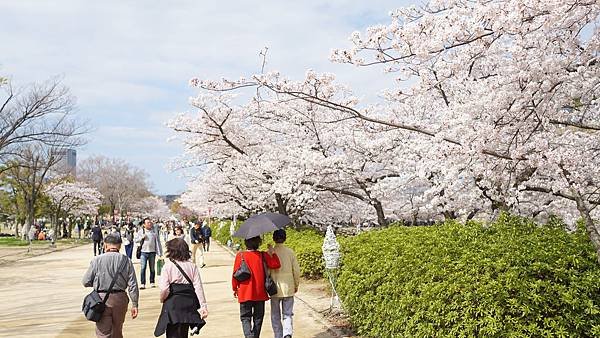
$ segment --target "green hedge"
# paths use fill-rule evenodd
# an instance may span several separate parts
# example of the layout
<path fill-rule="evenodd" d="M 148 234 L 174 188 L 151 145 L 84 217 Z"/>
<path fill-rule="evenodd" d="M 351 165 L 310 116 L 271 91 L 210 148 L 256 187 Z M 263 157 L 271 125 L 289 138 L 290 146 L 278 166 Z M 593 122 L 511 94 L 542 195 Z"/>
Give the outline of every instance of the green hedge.
<path fill-rule="evenodd" d="M 220 221 L 214 222 L 210 225 L 212 230 L 212 234 L 213 238 L 225 246 L 230 238 L 231 240 L 230 231 L 231 220 L 228 220 L 223 222 L 224 224 L 223 228 L 219 226 Z M 233 238 L 233 243 L 242 246 L 243 242 L 240 238 Z M 235 229 L 238 229 L 241 222 L 237 222 Z"/>
<path fill-rule="evenodd" d="M 396 227 L 362 234 L 345 242 L 342 271 L 339 280 L 338 289 L 346 311 L 359 334 L 370 337 L 600 337 L 600 269 L 593 247 L 584 232 L 570 234 L 555 226 L 538 226 L 526 220 L 504 215 L 495 223 L 487 227 L 473 223 L 466 224 L 448 223 L 431 227 Z"/>

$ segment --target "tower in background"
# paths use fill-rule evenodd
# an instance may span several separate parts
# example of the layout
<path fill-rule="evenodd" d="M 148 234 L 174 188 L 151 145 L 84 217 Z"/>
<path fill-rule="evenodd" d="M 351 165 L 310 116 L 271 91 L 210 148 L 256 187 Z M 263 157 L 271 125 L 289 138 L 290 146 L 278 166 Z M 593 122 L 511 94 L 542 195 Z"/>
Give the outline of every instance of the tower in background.
<path fill-rule="evenodd" d="M 77 151 L 74 149 L 66 149 L 60 151 L 59 154 L 62 158 L 58 164 L 59 170 L 63 171 L 75 177 L 76 176 L 77 158 Z"/>

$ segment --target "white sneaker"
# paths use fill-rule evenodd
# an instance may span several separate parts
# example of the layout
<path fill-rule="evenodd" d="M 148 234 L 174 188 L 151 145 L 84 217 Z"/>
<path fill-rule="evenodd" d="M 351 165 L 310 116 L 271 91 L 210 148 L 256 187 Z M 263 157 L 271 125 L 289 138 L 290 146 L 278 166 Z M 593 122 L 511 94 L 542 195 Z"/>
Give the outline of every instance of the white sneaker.
<path fill-rule="evenodd" d="M 152 283 L 150 284 L 151 288 L 155 288 L 156 287 L 155 283 Z"/>
<path fill-rule="evenodd" d="M 146 285 L 145 284 L 141 284 L 140 287 L 140 289 L 145 289 L 146 287 Z"/>

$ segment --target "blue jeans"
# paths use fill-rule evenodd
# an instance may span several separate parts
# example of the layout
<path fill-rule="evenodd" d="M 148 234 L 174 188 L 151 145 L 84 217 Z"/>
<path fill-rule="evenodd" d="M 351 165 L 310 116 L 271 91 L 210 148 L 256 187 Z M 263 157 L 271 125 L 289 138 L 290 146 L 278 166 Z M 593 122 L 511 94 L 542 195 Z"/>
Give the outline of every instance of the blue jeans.
<path fill-rule="evenodd" d="M 134 247 L 133 243 L 129 243 L 131 244 L 125 246 L 125 250 L 126 254 L 130 260 L 131 258 L 132 260 L 133 245 Z"/>
<path fill-rule="evenodd" d="M 150 266 L 150 283 L 155 283 L 155 264 L 156 252 L 142 252 L 141 255 L 140 259 L 141 263 L 141 269 L 140 284 L 145 286 L 146 282 L 146 269 L 148 262 Z"/>

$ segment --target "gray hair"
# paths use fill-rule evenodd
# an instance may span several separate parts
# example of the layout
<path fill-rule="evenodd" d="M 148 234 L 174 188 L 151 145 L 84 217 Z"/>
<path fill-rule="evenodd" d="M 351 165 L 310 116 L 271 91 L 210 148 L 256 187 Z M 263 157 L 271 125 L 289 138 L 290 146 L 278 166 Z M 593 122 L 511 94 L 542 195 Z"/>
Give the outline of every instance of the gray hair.
<path fill-rule="evenodd" d="M 122 244 L 122 240 L 120 234 L 118 233 L 110 233 L 105 237 L 104 242 L 107 244 L 111 244 L 118 245 Z"/>

